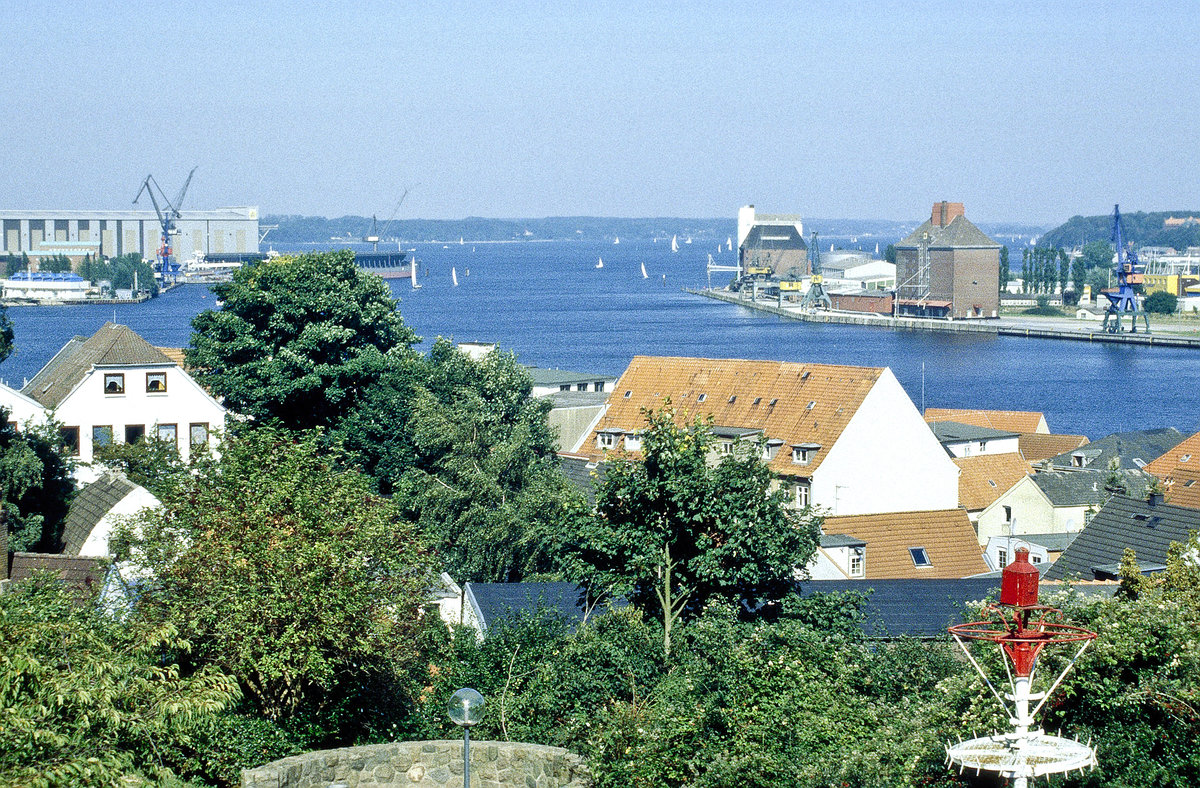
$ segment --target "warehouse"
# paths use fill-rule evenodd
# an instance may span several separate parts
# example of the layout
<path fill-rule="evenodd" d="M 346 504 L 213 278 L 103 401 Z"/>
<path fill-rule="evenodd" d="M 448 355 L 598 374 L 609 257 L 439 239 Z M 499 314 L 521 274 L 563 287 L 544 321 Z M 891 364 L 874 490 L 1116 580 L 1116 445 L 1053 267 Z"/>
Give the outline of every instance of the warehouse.
<path fill-rule="evenodd" d="M 155 257 L 160 244 L 161 228 L 157 215 L 152 211 L 134 211 L 0 210 L 0 254 L 26 254 L 32 259 L 64 254 L 75 263 L 87 254 L 111 257 L 135 252 L 148 259 Z M 184 210 L 175 221 L 178 232 L 173 238 L 173 252 L 177 260 L 187 260 L 199 253 L 257 252 L 259 248 L 259 215 L 257 206 L 220 208 L 212 210 Z"/>

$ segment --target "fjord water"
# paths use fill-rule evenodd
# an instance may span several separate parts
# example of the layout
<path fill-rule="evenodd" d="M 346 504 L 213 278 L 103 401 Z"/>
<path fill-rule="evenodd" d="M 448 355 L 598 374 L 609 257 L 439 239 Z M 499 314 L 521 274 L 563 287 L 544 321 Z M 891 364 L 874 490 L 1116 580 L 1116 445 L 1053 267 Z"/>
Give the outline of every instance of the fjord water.
<path fill-rule="evenodd" d="M 682 292 L 682 286 L 703 286 L 708 253 L 724 265 L 733 263 L 733 252 L 716 253 L 717 239 L 696 240 L 673 254 L 668 239 L 657 242 L 622 240 L 620 244 L 585 242 L 448 243 L 416 245 L 420 289 L 401 279 L 390 282 L 405 320 L 428 343 L 440 335 L 459 341 L 497 342 L 528 364 L 592 373 L 619 374 L 636 354 L 765 359 L 890 367 L 917 405 L 1044 411 L 1054 432 L 1082 433 L 1094 438 L 1116 431 L 1173 425 L 1190 434 L 1200 421 L 1200 351 L 988 336 L 892 331 L 866 327 L 811 324 L 785 320 Z M 156 346 L 184 346 L 190 341 L 192 316 L 216 303 L 208 287 L 191 284 L 139 305 L 11 308 L 18 352 L 0 366 L 0 377 L 16 387 L 33 374 L 73 335 L 90 335 L 107 319 L 127 324 Z"/>

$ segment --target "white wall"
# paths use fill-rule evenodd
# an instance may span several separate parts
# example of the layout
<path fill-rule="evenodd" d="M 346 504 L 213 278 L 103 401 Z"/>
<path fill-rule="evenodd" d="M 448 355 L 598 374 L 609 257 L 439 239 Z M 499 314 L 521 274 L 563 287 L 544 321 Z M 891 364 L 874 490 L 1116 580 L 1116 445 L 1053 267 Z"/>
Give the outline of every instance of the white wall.
<path fill-rule="evenodd" d="M 1083 505 L 1055 507 L 1030 477 L 1026 476 L 980 513 L 977 522 L 977 532 L 980 546 L 986 545 L 990 537 L 1009 536 L 1010 529 L 1014 535 L 1079 532 L 1085 526 L 1089 507 Z M 1010 507 L 1013 520 L 1011 524 L 1005 518 L 1004 506 Z"/>
<path fill-rule="evenodd" d="M 955 457 L 971 457 L 983 455 L 1014 453 L 1019 452 L 1019 437 L 1015 435 L 1011 437 L 964 441 L 945 444 L 945 448 Z"/>
<path fill-rule="evenodd" d="M 880 377 L 814 474 L 812 482 L 812 503 L 835 515 L 953 509 L 958 507 L 958 469 L 931 431 L 889 368 Z"/>
<path fill-rule="evenodd" d="M 116 504 L 96 525 L 80 550 L 80 556 L 97 557 L 105 557 L 111 555 L 108 544 L 114 526 L 123 519 L 130 517 L 147 508 L 156 508 L 162 505 L 156 497 L 138 485 Z"/>
<path fill-rule="evenodd" d="M 45 410 L 43 406 L 31 398 L 6 385 L 0 384 L 0 404 L 9 414 L 6 420 L 16 422 L 21 428 L 28 422 L 41 423 L 45 417 Z"/>
<path fill-rule="evenodd" d="M 191 458 L 189 425 L 193 423 L 208 423 L 209 447 L 216 449 L 218 431 L 223 431 L 225 409 L 210 396 L 177 365 L 163 364 L 154 366 L 93 368 L 55 410 L 55 416 L 65 427 L 80 427 L 80 461 L 89 462 L 93 459 L 92 438 L 94 425 L 113 426 L 114 442 L 123 442 L 126 425 L 144 425 L 147 437 L 154 436 L 158 425 L 175 423 L 177 443 L 183 461 Z M 125 394 L 107 394 L 103 391 L 104 375 L 122 372 L 125 376 Z M 165 393 L 150 393 L 146 391 L 146 372 L 165 372 L 167 376 L 167 389 Z"/>

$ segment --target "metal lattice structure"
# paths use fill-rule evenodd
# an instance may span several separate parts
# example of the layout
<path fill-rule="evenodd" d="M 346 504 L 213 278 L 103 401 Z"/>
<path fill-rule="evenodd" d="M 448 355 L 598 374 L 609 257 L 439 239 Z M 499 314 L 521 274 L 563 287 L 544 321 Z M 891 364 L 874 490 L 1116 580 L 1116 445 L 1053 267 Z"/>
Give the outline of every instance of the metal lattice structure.
<path fill-rule="evenodd" d="M 1143 282 L 1144 268 L 1139 262 L 1136 251 L 1131 248 L 1127 249 L 1123 237 L 1123 227 L 1119 211 L 1119 205 L 1114 205 L 1112 241 L 1116 250 L 1116 262 L 1114 273 L 1117 280 L 1117 288 L 1113 290 L 1104 290 L 1103 295 L 1110 301 L 1103 320 L 1102 331 L 1109 333 L 1121 333 L 1125 331 L 1123 319 L 1126 314 L 1130 316 L 1130 333 L 1136 333 L 1138 316 L 1142 317 L 1145 327 L 1145 333 L 1150 334 L 1150 329 L 1146 312 L 1141 308 L 1135 287 Z"/>
<path fill-rule="evenodd" d="M 988 771 L 1013 780 L 1014 788 L 1025 788 L 1031 778 L 1092 768 L 1097 764 L 1095 752 L 1090 745 L 1071 739 L 1050 735 L 1034 727 L 1036 716 L 1097 633 L 1061 621 L 1061 611 L 1038 603 L 1039 571 L 1028 562 L 1028 549 L 1019 548 L 1014 561 L 1002 573 L 1000 604 L 987 607 L 988 619 L 949 627 L 950 632 L 1014 726 L 1014 731 L 975 738 L 946 747 L 947 762 L 961 770 Z M 1034 675 L 1042 652 L 1047 646 L 1079 644 L 1075 654 L 1044 692 L 1033 691 Z M 1008 680 L 1009 692 L 1002 695 L 964 641 L 979 641 L 998 645 Z"/>
<path fill-rule="evenodd" d="M 825 291 L 823 285 L 823 277 L 820 271 L 820 254 L 818 244 L 818 235 L 814 230 L 811 235 L 810 254 L 811 277 L 809 287 L 805 293 L 801 303 L 801 307 L 814 308 L 822 307 L 828 309 L 832 309 L 832 301 L 830 297 Z"/>
<path fill-rule="evenodd" d="M 180 267 L 173 254 L 171 237 L 178 232 L 175 225 L 175 219 L 180 217 L 182 203 L 195 171 L 195 166 L 189 174 L 174 201 L 169 200 L 161 189 L 151 174 L 147 176 L 133 201 L 135 205 L 143 192 L 148 193 L 159 221 L 161 229 L 160 245 L 156 257 L 156 267 L 164 279 L 175 280 L 178 276 Z M 161 197 L 163 205 L 158 204 Z M 155 196 L 156 189 L 159 197 Z"/>

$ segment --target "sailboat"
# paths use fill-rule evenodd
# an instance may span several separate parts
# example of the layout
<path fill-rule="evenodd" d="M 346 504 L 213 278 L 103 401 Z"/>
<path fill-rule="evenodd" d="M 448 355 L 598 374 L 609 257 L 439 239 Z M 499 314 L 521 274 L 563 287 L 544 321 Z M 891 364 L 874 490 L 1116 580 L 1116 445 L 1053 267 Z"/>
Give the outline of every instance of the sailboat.
<path fill-rule="evenodd" d="M 690 244 L 692 243 L 692 239 L 689 235 L 686 240 L 685 242 L 686 244 Z"/>
<path fill-rule="evenodd" d="M 643 261 L 641 264 L 641 272 L 644 279 L 648 278 L 648 275 Z"/>
<path fill-rule="evenodd" d="M 616 245 L 620 243 L 619 237 L 614 237 L 614 245 Z"/>
<path fill-rule="evenodd" d="M 456 273 L 456 269 L 452 266 L 452 280 L 453 286 L 458 287 L 458 282 Z"/>
<path fill-rule="evenodd" d="M 728 251 L 732 251 L 732 244 L 731 237 L 727 237 L 727 241 L 726 243 L 727 249 Z"/>
<path fill-rule="evenodd" d="M 422 286 L 417 281 L 417 261 L 414 255 L 411 263 L 410 270 L 410 279 L 412 288 L 417 289 Z"/>
<path fill-rule="evenodd" d="M 677 236 L 673 236 L 671 244 L 671 252 L 678 252 L 678 245 Z"/>
<path fill-rule="evenodd" d="M 460 245 L 464 245 L 464 240 L 462 236 L 460 236 L 460 242 L 459 240 Z"/>
<path fill-rule="evenodd" d="M 597 269 L 602 269 L 604 266 L 602 258 L 598 258 L 598 262 L 595 267 Z"/>
<path fill-rule="evenodd" d="M 877 242 L 875 249 L 875 255 L 878 256 L 879 254 L 879 245 Z"/>

